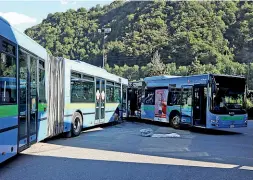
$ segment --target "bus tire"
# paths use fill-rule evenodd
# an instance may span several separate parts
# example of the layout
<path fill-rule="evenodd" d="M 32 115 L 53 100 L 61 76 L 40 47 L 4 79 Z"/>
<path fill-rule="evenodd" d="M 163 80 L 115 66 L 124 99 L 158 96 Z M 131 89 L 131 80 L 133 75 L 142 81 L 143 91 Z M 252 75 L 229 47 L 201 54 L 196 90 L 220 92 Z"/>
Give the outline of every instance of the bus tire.
<path fill-rule="evenodd" d="M 79 136 L 82 130 L 82 117 L 80 113 L 76 112 L 73 114 L 71 128 L 71 135 L 74 136 L 72 137 Z"/>
<path fill-rule="evenodd" d="M 180 114 L 179 113 L 175 113 L 175 115 L 174 113 L 172 117 L 171 115 L 170 122 L 170 126 L 174 128 L 175 129 L 180 129 Z"/>

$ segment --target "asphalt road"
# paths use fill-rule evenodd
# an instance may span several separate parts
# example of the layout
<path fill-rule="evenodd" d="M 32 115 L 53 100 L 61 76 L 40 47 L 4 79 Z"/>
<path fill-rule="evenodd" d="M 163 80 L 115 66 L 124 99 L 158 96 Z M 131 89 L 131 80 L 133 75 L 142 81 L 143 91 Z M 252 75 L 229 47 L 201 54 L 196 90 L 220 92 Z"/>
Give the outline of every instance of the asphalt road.
<path fill-rule="evenodd" d="M 140 180 L 146 179 L 151 180 L 234 180 L 242 179 L 244 180 L 253 180 L 253 121 L 250 121 L 247 129 L 230 129 L 234 133 L 221 131 L 208 131 L 197 129 L 191 131 L 187 130 L 175 130 L 168 127 L 151 124 L 126 122 L 118 125 L 92 129 L 84 132 L 78 137 L 68 139 L 59 137 L 36 144 L 18 156 L 4 164 L 0 169 L 0 180 L 14 180 L 18 179 L 31 180 L 53 180 L 57 179 L 64 180 Z M 178 133 L 181 137 L 177 138 L 161 138 L 141 137 L 139 131 L 144 128 L 152 128 L 155 133 L 170 133 L 174 132 Z"/>

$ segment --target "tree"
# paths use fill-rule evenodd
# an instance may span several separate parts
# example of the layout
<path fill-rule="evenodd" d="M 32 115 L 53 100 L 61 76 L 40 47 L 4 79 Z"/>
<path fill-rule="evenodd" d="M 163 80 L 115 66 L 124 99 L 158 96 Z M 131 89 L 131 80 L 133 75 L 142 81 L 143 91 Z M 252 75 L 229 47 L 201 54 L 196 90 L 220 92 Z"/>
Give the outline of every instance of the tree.
<path fill-rule="evenodd" d="M 124 72 L 123 77 L 127 78 L 129 81 L 138 80 L 139 80 L 140 76 L 139 75 L 139 66 L 137 65 L 132 66 L 134 67 L 129 67 L 126 65 L 123 66 Z"/>
<path fill-rule="evenodd" d="M 160 56 L 158 52 L 159 51 L 156 51 L 153 56 L 151 60 L 151 63 L 148 64 L 149 70 L 149 71 L 148 75 L 151 76 L 158 76 L 164 74 L 165 70 L 165 66 L 163 62 L 161 61 Z"/>
<path fill-rule="evenodd" d="M 253 25 L 252 21 L 253 17 L 253 2 L 228 1 L 216 2 L 184 1 L 180 2 L 166 1 L 114 1 L 109 5 L 103 6 L 98 6 L 89 9 L 81 8 L 77 10 L 69 10 L 66 12 L 50 14 L 39 24 L 26 30 L 25 33 L 40 44 L 54 56 L 61 56 L 73 59 L 78 59 L 101 67 L 101 62 L 102 50 L 101 46 L 103 37 L 96 31 L 102 27 L 111 27 L 112 31 L 108 36 L 106 40 L 106 48 L 107 62 L 112 72 L 123 76 L 127 76 L 126 72 L 132 73 L 137 69 L 131 70 L 136 64 L 139 68 L 138 77 L 145 77 L 151 75 L 171 74 L 172 75 L 183 75 L 203 73 L 214 73 L 240 75 L 247 75 L 244 63 L 253 63 Z M 151 62 L 156 50 L 159 50 L 159 58 L 163 60 L 163 63 L 155 65 Z M 136 79 L 135 73 L 128 76 L 132 79 Z M 127 72 L 123 67 L 125 64 L 129 67 Z"/>

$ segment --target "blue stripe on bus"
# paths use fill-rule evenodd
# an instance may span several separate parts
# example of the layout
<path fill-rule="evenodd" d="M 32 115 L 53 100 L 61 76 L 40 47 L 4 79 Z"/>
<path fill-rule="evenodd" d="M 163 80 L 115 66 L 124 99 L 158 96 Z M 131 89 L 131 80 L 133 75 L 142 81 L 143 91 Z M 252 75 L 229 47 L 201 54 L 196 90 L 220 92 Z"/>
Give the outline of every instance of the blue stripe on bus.
<path fill-rule="evenodd" d="M 2 162 L 17 154 L 17 142 L 18 132 L 18 128 L 14 129 L 4 132 L 0 134 L 0 162 Z"/>
<path fill-rule="evenodd" d="M 18 118 L 17 116 L 14 116 L 10 117 L 6 117 L 0 118 L 0 129 L 4 129 L 10 127 L 17 126 L 18 124 Z"/>

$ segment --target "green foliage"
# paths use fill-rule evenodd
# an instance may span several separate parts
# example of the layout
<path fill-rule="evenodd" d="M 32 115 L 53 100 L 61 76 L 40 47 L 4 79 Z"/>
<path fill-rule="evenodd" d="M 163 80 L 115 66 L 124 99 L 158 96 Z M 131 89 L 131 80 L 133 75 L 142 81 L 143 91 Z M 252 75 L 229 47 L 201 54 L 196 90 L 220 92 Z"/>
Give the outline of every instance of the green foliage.
<path fill-rule="evenodd" d="M 251 100 L 250 99 L 246 99 L 246 103 L 245 104 L 247 109 L 253 108 L 253 104 Z"/>
<path fill-rule="evenodd" d="M 62 56 L 68 58 L 81 60 L 96 65 L 101 66 L 102 54 L 102 34 L 99 34 L 97 30 L 102 27 L 111 27 L 112 31 L 107 37 L 105 45 L 108 65 L 106 68 L 111 72 L 132 79 L 136 79 L 151 75 L 169 74 L 174 75 L 185 75 L 205 73 L 230 74 L 233 75 L 246 75 L 249 79 L 250 88 L 253 88 L 253 75 L 251 72 L 253 69 L 252 63 L 249 67 L 250 71 L 249 76 L 247 73 L 247 64 L 253 61 L 253 3 L 248 1 L 243 2 L 237 1 L 136 1 L 115 1 L 110 4 L 102 7 L 98 5 L 89 10 L 82 8 L 61 13 L 50 14 L 40 24 L 26 30 L 25 33 L 39 43 L 55 56 Z M 158 50 L 160 55 L 156 57 L 152 58 Z M 156 59 L 160 58 L 160 62 Z"/>
<path fill-rule="evenodd" d="M 148 69 L 148 76 L 156 76 L 161 75 L 165 73 L 165 66 L 161 60 L 158 52 L 157 50 L 154 54 L 154 55 L 151 60 L 151 61 L 152 62 L 147 65 Z"/>
<path fill-rule="evenodd" d="M 209 73 L 216 74 L 241 75 L 248 77 L 249 83 L 249 89 L 253 89 L 253 72 L 253 62 L 248 66 L 245 64 L 241 64 L 237 62 L 229 61 L 222 63 L 217 63 L 216 65 L 208 64 L 202 64 L 197 60 L 193 62 L 190 66 L 178 66 L 174 63 L 170 63 L 166 64 L 160 63 L 159 65 L 159 54 L 155 54 L 152 60 L 153 63 L 150 63 L 145 66 L 140 67 L 136 65 L 132 67 L 125 65 L 121 67 L 119 66 L 115 66 L 112 69 L 107 63 L 106 67 L 107 71 L 115 74 L 129 79 L 130 81 L 134 80 L 138 80 L 144 78 L 148 76 L 164 75 L 172 75 L 183 76 L 199 74 L 205 74 Z M 248 70 L 249 67 L 249 72 Z"/>

